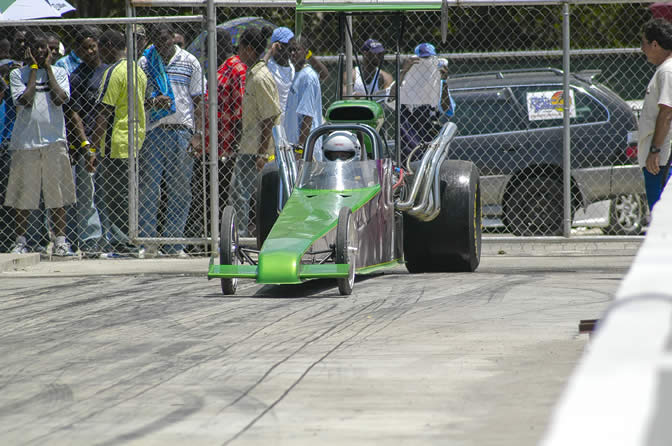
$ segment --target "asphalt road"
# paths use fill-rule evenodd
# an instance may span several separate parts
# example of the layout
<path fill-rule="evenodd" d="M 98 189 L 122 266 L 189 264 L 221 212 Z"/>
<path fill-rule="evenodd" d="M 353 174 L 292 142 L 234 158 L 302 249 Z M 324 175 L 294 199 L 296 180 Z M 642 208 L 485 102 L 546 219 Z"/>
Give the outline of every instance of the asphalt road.
<path fill-rule="evenodd" d="M 79 271 L 83 262 L 71 262 L 55 269 L 0 274 L 0 444 L 8 445 L 229 445 L 420 445 L 536 445 L 543 434 L 553 405 L 589 338 L 576 332 L 580 320 L 598 318 L 612 298 L 633 257 L 629 256 L 498 257 L 484 257 L 478 273 L 410 275 L 402 268 L 357 281 L 352 297 L 339 297 L 334 282 L 321 281 L 288 287 L 261 286 L 243 280 L 235 297 L 222 297 L 218 281 L 208 281 L 200 274 L 141 274 L 139 268 L 128 266 L 126 272 L 106 276 L 104 269 Z"/>

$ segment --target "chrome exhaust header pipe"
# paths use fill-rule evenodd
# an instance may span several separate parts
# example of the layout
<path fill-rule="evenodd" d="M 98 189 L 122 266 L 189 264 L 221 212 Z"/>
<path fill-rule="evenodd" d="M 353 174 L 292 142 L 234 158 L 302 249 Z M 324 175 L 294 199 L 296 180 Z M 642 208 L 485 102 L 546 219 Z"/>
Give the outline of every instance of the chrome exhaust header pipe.
<path fill-rule="evenodd" d="M 398 210 L 405 211 L 423 221 L 431 221 L 440 213 L 440 168 L 448 153 L 448 147 L 455 135 L 458 127 L 453 123 L 446 123 L 439 134 L 432 142 L 422 159 L 420 168 L 415 174 L 411 192 L 406 201 L 396 203 L 395 206 Z M 422 191 L 419 200 L 417 194 Z"/>

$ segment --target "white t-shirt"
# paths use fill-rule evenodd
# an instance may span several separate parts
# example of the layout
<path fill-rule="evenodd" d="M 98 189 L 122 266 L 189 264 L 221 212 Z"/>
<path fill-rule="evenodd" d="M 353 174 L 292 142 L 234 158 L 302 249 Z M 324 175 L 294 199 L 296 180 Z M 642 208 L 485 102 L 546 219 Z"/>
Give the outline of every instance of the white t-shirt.
<path fill-rule="evenodd" d="M 149 126 L 150 130 L 162 124 L 175 124 L 184 125 L 194 129 L 194 107 L 193 98 L 204 94 L 206 87 L 206 82 L 203 77 L 201 66 L 197 58 L 190 53 L 180 48 L 176 44 L 176 51 L 172 58 L 165 68 L 169 80 L 175 97 L 176 112 L 163 118 Z M 147 73 L 147 60 L 144 55 L 138 62 L 139 66 Z M 148 78 L 148 86 L 152 84 Z M 151 93 L 151 86 L 147 94 Z"/>
<path fill-rule="evenodd" d="M 441 74 L 439 68 L 439 59 L 434 56 L 424 58 L 420 58 L 418 62 L 411 66 L 405 76 L 400 88 L 400 92 L 401 104 L 414 106 L 425 105 L 438 106 L 441 93 Z"/>
<path fill-rule="evenodd" d="M 646 165 L 646 161 L 653 138 L 656 120 L 659 112 L 659 105 L 664 105 L 672 107 L 672 58 L 668 58 L 657 69 L 647 87 L 643 105 L 640 115 L 639 126 L 638 157 L 639 164 L 643 169 Z M 661 166 L 669 159 L 670 153 L 670 145 L 672 138 L 672 128 L 666 137 L 661 149 L 660 158 Z"/>
<path fill-rule="evenodd" d="M 36 75 L 36 90 L 32 106 L 23 106 L 18 104 L 18 99 L 26 89 L 31 69 L 27 66 L 10 72 L 10 87 L 13 100 L 17 107 L 17 113 L 9 148 L 11 150 L 28 150 L 37 149 L 58 142 L 65 142 L 65 120 L 62 106 L 56 106 L 51 97 L 47 72 L 43 69 L 38 69 Z M 60 88 L 64 90 L 69 100 L 70 96 L 70 90 L 68 74 L 66 70 L 52 65 L 52 71 Z"/>
<path fill-rule="evenodd" d="M 289 66 L 281 66 L 271 57 L 267 63 L 267 67 L 274 77 L 278 91 L 281 110 L 285 111 L 288 94 L 295 76 L 295 68 L 290 61 Z"/>

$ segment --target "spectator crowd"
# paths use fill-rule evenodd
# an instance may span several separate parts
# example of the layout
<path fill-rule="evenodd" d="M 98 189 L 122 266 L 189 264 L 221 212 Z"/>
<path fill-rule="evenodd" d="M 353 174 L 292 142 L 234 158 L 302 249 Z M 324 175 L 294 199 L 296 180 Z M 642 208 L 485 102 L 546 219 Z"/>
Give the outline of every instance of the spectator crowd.
<path fill-rule="evenodd" d="M 310 131 L 323 124 L 321 83 L 330 73 L 312 52 L 309 38 L 303 35 L 299 42 L 287 27 L 245 28 L 234 47 L 229 31 L 217 30 L 217 85 L 218 105 L 216 126 L 205 120 L 203 100 L 207 101 L 207 86 L 200 61 L 185 49 L 185 36 L 164 23 L 146 27 L 136 25 L 135 32 L 138 50 L 128 58 L 125 35 L 111 28 L 103 32 L 95 26 L 77 27 L 68 52 L 58 36 L 33 28 L 16 28 L 10 40 L 0 38 L 0 228 L 0 251 L 18 253 L 37 251 L 59 256 L 112 257 L 127 255 L 146 257 L 165 255 L 187 257 L 190 247 L 178 241 L 206 235 L 203 207 L 209 204 L 207 183 L 209 156 L 207 131 L 217 127 L 220 203 L 235 205 L 241 236 L 254 236 L 255 227 L 249 216 L 258 174 L 273 154 L 272 127 L 283 124 L 290 143 L 304 145 Z M 381 69 L 383 44 L 369 38 L 362 47 L 366 63 L 355 75 L 355 94 L 389 86 L 392 77 Z M 134 128 L 135 156 L 138 161 L 138 236 L 177 240 L 178 244 L 135 246 L 129 236 L 129 129 Z M 131 98 L 129 92 L 127 72 L 129 63 L 136 74 Z"/>

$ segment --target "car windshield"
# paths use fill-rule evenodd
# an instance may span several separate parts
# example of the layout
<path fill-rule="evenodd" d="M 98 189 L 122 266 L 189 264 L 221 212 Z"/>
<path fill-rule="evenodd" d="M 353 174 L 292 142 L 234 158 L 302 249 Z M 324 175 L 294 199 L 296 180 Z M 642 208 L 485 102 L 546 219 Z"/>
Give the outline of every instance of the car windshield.
<path fill-rule="evenodd" d="M 320 162 L 316 161 L 304 163 L 299 174 L 299 180 L 296 186 L 300 189 L 345 190 L 356 189 L 370 187 L 380 184 L 377 162 L 373 160 L 367 161 L 351 161 L 347 162 L 335 161 L 328 161 Z"/>

